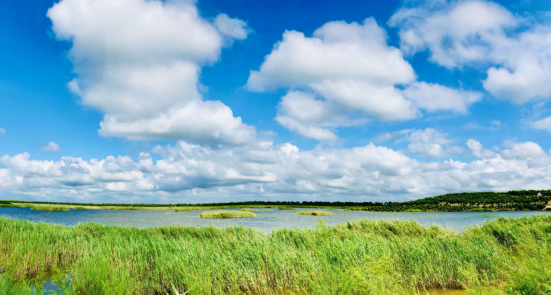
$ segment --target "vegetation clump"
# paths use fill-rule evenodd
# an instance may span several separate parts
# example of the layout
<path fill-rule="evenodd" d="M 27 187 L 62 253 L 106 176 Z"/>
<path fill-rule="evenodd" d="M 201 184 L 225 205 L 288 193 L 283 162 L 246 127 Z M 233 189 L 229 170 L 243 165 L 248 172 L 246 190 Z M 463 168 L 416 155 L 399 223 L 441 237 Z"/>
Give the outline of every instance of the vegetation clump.
<path fill-rule="evenodd" d="M 76 206 L 78 207 L 74 207 L 71 209 L 76 210 L 89 210 L 89 208 L 83 207 L 82 207 Z"/>
<path fill-rule="evenodd" d="M 31 207 L 32 212 L 33 211 L 41 211 L 58 212 L 70 212 L 69 208 L 65 207 L 55 206 L 35 206 Z"/>
<path fill-rule="evenodd" d="M 176 211 L 174 212 L 183 212 L 192 211 L 192 209 L 188 208 L 178 208 L 174 210 Z"/>
<path fill-rule="evenodd" d="M 325 211 L 301 211 L 297 213 L 300 215 L 305 215 L 322 216 L 331 216 L 332 214 L 331 212 Z"/>
<path fill-rule="evenodd" d="M 272 211 L 271 209 L 267 209 L 251 208 L 242 208 L 241 211 L 261 211 L 268 212 Z"/>
<path fill-rule="evenodd" d="M 257 216 L 253 213 L 248 211 L 206 211 L 208 212 L 204 212 L 200 213 L 200 218 L 207 219 L 217 219 L 236 218 L 246 218 L 255 217 Z"/>

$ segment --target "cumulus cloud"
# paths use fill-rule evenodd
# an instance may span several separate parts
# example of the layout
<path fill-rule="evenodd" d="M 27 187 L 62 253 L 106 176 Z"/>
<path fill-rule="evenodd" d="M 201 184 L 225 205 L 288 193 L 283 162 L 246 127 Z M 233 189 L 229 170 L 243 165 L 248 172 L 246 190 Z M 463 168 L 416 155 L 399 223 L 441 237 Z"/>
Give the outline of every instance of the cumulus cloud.
<path fill-rule="evenodd" d="M 98 0 L 62 0 L 49 9 L 47 15 L 52 22 L 52 29 L 58 39 L 70 41 L 72 45 L 69 55 L 78 76 L 69 83 L 70 90 L 81 98 L 83 104 L 97 109 L 105 113 L 99 132 L 104 136 L 124 137 L 131 140 L 170 139 L 183 139 L 191 142 L 210 143 L 242 143 L 253 135 L 254 128 L 242 123 L 240 118 L 234 116 L 229 108 L 220 102 L 208 102 L 203 100 L 198 87 L 198 79 L 202 64 L 217 62 L 225 40 L 244 39 L 247 35 L 245 22 L 222 14 L 216 17 L 213 25 L 201 17 L 193 1 L 164 1 L 126 0 L 120 1 Z M 205 120 L 198 122 L 191 119 L 218 117 L 218 124 L 203 124 Z M 238 135 L 235 139 L 232 134 Z"/>
<path fill-rule="evenodd" d="M 544 155 L 545 153 L 541 147 L 537 144 L 533 142 L 527 141 L 529 142 L 518 143 L 514 143 L 510 149 L 506 149 L 502 150 L 501 154 L 506 158 L 513 159 L 532 159 Z"/>
<path fill-rule="evenodd" d="M 278 114 L 275 119 L 283 126 L 304 136 L 316 139 L 322 141 L 332 141 L 338 137 L 327 127 L 344 126 L 352 125 L 356 123 L 349 119 L 344 113 L 339 106 L 326 101 L 316 99 L 314 94 L 300 91 L 293 91 L 286 94 L 282 99 L 278 106 Z"/>
<path fill-rule="evenodd" d="M 60 148 L 58 144 L 52 141 L 51 140 L 48 144 L 40 147 L 40 150 L 47 152 L 59 152 L 60 150 Z"/>
<path fill-rule="evenodd" d="M 537 121 L 532 124 L 532 127 L 536 129 L 541 129 L 551 131 L 551 117 L 549 116 L 547 117 Z"/>
<path fill-rule="evenodd" d="M 407 152 L 428 158 L 442 158 L 451 156 L 458 153 L 462 153 L 465 151 L 460 147 L 452 144 L 457 140 L 449 138 L 448 133 L 432 128 L 427 128 L 425 129 L 408 129 L 392 132 L 388 132 L 378 135 L 373 139 L 377 142 L 383 142 L 392 140 L 396 143 L 404 142 L 408 142 L 407 148 L 406 152 Z"/>
<path fill-rule="evenodd" d="M 439 1 L 411 2 L 416 5 L 402 8 L 391 17 L 388 24 L 399 29 L 402 51 L 408 54 L 429 50 L 431 61 L 448 68 L 461 68 L 466 66 L 483 67 L 487 69 L 487 77 L 483 82 L 484 88 L 497 98 L 511 101 L 517 104 L 550 97 L 550 23 L 541 23 L 515 15 L 500 5 L 493 2 L 472 0 L 470 1 Z"/>
<path fill-rule="evenodd" d="M 100 160 L 64 157 L 57 161 L 31 159 L 28 153 L 0 156 L 0 163 L 5 167 L 0 170 L 0 191 L 6 194 L 30 194 L 46 197 L 75 197 L 85 200 L 106 195 L 121 199 L 129 198 L 156 201 L 162 196 L 165 202 L 179 202 L 184 197 L 193 198 L 200 202 L 202 198 L 249 197 L 266 197 L 282 199 L 292 193 L 298 198 L 334 199 L 339 196 L 352 200 L 364 197 L 383 200 L 401 200 L 450 192 L 492 190 L 501 191 L 513 189 L 537 189 L 550 188 L 550 156 L 534 143 L 518 143 L 498 154 L 471 162 L 449 160 L 438 162 L 425 162 L 411 158 L 399 151 L 372 144 L 348 149 L 320 148 L 308 151 L 301 151 L 294 145 L 287 143 L 276 145 L 269 142 L 223 148 L 204 147 L 184 142 L 179 142 L 172 146 L 157 146 L 152 150 L 156 158 L 144 151 L 136 161 L 127 156 L 109 157 Z"/>
<path fill-rule="evenodd" d="M 463 151 L 460 147 L 450 145 L 453 141 L 449 139 L 447 133 L 440 132 L 432 128 L 427 128 L 424 130 L 415 130 L 410 133 L 408 137 L 409 144 L 408 149 L 409 151 L 431 158 L 437 158 L 459 153 Z"/>
<path fill-rule="evenodd" d="M 416 82 L 406 88 L 403 92 L 404 96 L 407 98 L 420 108 L 429 111 L 438 111 L 443 110 L 452 111 L 464 114 L 468 112 L 468 107 L 481 99 L 482 94 L 478 92 L 454 89 L 437 84 L 422 82 Z"/>
<path fill-rule="evenodd" d="M 230 37 L 231 39 L 242 40 L 246 38 L 249 33 L 250 29 L 247 27 L 247 23 L 242 20 L 235 18 L 231 18 L 225 14 L 219 14 L 214 20 L 214 24 L 218 31 L 224 36 Z"/>
<path fill-rule="evenodd" d="M 479 93 L 448 88 L 440 85 L 416 81 L 416 76 L 412 67 L 404 58 L 400 50 L 387 44 L 387 35 L 384 29 L 379 26 L 373 18 L 367 18 L 362 24 L 339 21 L 329 22 L 316 30 L 310 38 L 298 31 L 285 31 L 282 41 L 276 44 L 272 52 L 268 55 L 258 71 L 251 71 L 246 87 L 252 91 L 266 91 L 283 87 L 291 89 L 291 93 L 296 89 L 307 89 L 321 100 L 311 99 L 312 103 L 320 107 L 335 109 L 334 114 L 339 114 L 356 123 L 372 120 L 385 121 L 400 121 L 414 119 L 421 116 L 421 109 L 429 112 L 448 111 L 466 113 L 469 106 L 481 98 Z M 276 119 L 284 126 L 305 136 L 321 140 L 335 139 L 337 135 L 329 128 L 345 126 L 344 120 L 336 121 L 332 115 L 324 122 L 310 123 L 302 122 L 291 117 L 280 116 Z M 285 95 L 281 105 L 286 105 L 289 112 L 292 98 L 304 103 L 299 97 Z M 404 90 L 400 86 L 407 86 Z"/>
<path fill-rule="evenodd" d="M 469 139 L 466 143 L 466 144 L 471 151 L 474 156 L 480 158 L 491 158 L 495 156 L 497 155 L 493 151 L 488 149 L 484 149 L 483 145 L 478 141 L 473 139 Z"/>

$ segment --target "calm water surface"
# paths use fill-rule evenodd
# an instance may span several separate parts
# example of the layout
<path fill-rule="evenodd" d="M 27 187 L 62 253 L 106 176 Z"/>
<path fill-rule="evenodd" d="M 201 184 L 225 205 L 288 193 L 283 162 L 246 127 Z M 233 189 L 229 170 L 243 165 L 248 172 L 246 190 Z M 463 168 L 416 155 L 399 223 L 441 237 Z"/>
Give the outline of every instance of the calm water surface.
<path fill-rule="evenodd" d="M 0 216 L 10 218 L 40 222 L 50 222 L 69 226 L 92 221 L 108 225 L 133 226 L 142 228 L 147 227 L 176 225 L 185 226 L 201 226 L 210 225 L 221 227 L 232 225 L 242 225 L 248 227 L 253 227 L 268 232 L 280 228 L 303 228 L 307 227 L 314 228 L 320 219 L 331 225 L 359 219 L 392 220 L 414 220 L 425 226 L 435 225 L 455 230 L 462 230 L 466 227 L 482 224 L 487 221 L 502 217 L 518 217 L 541 214 L 550 215 L 548 211 L 468 212 L 394 213 L 330 210 L 334 216 L 307 216 L 299 215 L 294 211 L 273 209 L 273 212 L 254 212 L 258 216 L 254 218 L 230 219 L 200 219 L 199 215 L 203 210 L 196 210 L 188 212 L 178 212 L 162 210 L 100 210 L 57 212 L 30 211 L 30 208 L 0 208 Z"/>

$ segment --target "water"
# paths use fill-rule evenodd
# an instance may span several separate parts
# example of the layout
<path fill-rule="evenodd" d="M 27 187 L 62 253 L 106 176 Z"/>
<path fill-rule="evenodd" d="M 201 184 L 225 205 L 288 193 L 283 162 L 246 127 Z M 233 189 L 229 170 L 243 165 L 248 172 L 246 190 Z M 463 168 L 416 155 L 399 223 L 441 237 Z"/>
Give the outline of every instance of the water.
<path fill-rule="evenodd" d="M 258 216 L 254 218 L 228 219 L 200 219 L 199 214 L 204 210 L 197 210 L 186 212 L 178 212 L 163 210 L 97 210 L 62 212 L 54 212 L 32 211 L 28 208 L 0 208 L 0 216 L 10 218 L 40 222 L 49 222 L 71 226 L 79 223 L 94 222 L 108 225 L 133 226 L 141 228 L 159 226 L 167 226 L 174 225 L 199 227 L 209 225 L 220 227 L 231 225 L 240 225 L 257 228 L 268 233 L 275 229 L 282 228 L 302 228 L 306 227 L 315 228 L 319 218 L 329 225 L 341 223 L 353 220 L 367 219 L 384 220 L 412 220 L 417 221 L 424 226 L 436 225 L 450 229 L 460 231 L 467 227 L 480 224 L 501 217 L 520 217 L 530 215 L 551 215 L 549 211 L 517 211 L 495 212 L 419 212 L 415 213 L 399 212 L 388 213 L 382 212 L 374 212 L 329 210 L 334 216 L 310 216 L 298 215 L 296 211 L 282 210 L 275 209 L 271 212 L 254 212 Z"/>

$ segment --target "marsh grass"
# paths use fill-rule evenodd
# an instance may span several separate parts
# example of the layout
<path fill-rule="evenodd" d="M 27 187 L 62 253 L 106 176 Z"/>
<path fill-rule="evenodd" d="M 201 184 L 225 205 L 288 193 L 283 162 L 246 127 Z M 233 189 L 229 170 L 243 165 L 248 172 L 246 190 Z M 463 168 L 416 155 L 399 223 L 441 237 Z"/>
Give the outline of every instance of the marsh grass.
<path fill-rule="evenodd" d="M 179 208 L 174 210 L 176 211 L 174 212 L 185 212 L 192 211 L 192 209 L 186 208 Z"/>
<path fill-rule="evenodd" d="M 91 210 L 89 208 L 83 207 L 73 207 L 72 210 Z"/>
<path fill-rule="evenodd" d="M 65 207 L 55 206 L 35 206 L 31 207 L 32 212 L 33 211 L 41 211 L 58 212 L 70 212 L 69 208 Z"/>
<path fill-rule="evenodd" d="M 413 221 L 387 221 L 359 220 L 333 226 L 321 224 L 315 229 L 280 229 L 267 234 L 255 229 L 235 226 L 223 228 L 209 227 L 162 227 L 141 229 L 132 227 L 107 226 L 94 223 L 80 224 L 73 227 L 0 218 L 0 266 L 5 268 L 5 280 L 0 280 L 0 292 L 32 294 L 31 286 L 41 287 L 46 279 L 52 279 L 58 286 L 67 287 L 64 294 L 174 294 L 179 293 L 200 294 L 424 294 L 431 288 L 461 289 L 480 294 L 550 294 L 551 224 L 550 215 L 516 218 L 499 218 L 460 233 L 445 230 L 436 226 L 424 227 Z M 71 277 L 70 283 L 62 279 L 69 273 Z"/>
<path fill-rule="evenodd" d="M 251 208 L 242 208 L 241 211 L 257 211 L 270 212 L 273 210 L 271 209 L 267 209 Z"/>
<path fill-rule="evenodd" d="M 255 214 L 248 211 L 206 211 L 208 212 L 204 212 L 200 213 L 200 218 L 207 219 L 218 219 L 237 218 L 245 218 L 256 217 L 256 215 Z"/>
<path fill-rule="evenodd" d="M 297 213 L 300 215 L 305 215 L 322 216 L 331 216 L 332 214 L 331 212 L 325 211 L 301 211 Z"/>

